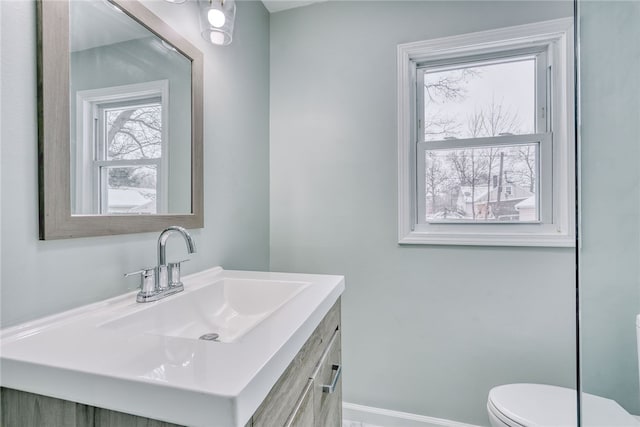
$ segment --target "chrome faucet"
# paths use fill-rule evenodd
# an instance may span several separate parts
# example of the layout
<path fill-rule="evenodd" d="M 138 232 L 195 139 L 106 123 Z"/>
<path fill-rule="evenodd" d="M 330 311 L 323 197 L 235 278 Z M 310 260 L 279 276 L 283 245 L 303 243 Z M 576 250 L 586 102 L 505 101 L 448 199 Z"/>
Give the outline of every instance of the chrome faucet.
<path fill-rule="evenodd" d="M 184 287 L 180 279 L 181 263 L 187 260 L 166 263 L 166 244 L 169 237 L 175 233 L 181 234 L 186 243 L 188 254 L 196 253 L 196 248 L 194 240 L 185 228 L 177 226 L 171 226 L 162 231 L 158 239 L 157 247 L 158 259 L 158 266 L 151 268 L 144 269 L 134 272 L 125 274 L 125 277 L 137 274 L 141 274 L 141 289 L 136 298 L 137 302 L 147 302 L 156 301 L 165 297 L 182 291 Z"/>
<path fill-rule="evenodd" d="M 185 228 L 177 226 L 171 226 L 162 231 L 158 239 L 157 249 L 158 253 L 158 276 L 157 287 L 160 289 L 166 289 L 170 287 L 180 286 L 182 291 L 182 284 L 179 279 L 180 267 L 180 263 L 184 261 L 167 265 L 166 258 L 166 244 L 168 239 L 172 234 L 177 233 L 181 234 L 185 241 L 189 255 L 196 252 L 195 244 L 191 236 Z M 176 274 L 176 268 L 178 274 L 177 278 L 172 277 Z"/>

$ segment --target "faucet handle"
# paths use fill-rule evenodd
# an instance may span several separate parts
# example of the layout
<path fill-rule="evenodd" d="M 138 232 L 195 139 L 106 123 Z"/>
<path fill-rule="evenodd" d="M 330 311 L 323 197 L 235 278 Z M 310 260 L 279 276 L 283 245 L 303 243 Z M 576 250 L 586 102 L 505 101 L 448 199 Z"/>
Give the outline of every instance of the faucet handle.
<path fill-rule="evenodd" d="M 125 279 L 127 277 L 128 277 L 140 274 L 145 274 L 147 271 L 147 269 L 140 269 L 140 270 L 127 273 L 124 274 Z"/>
<path fill-rule="evenodd" d="M 128 277 L 136 275 L 141 275 L 140 287 L 141 289 L 140 293 L 146 295 L 151 294 L 155 292 L 156 284 L 156 267 L 151 268 L 144 268 L 140 270 L 124 274 L 124 277 Z"/>
<path fill-rule="evenodd" d="M 170 287 L 183 287 L 181 280 L 181 263 L 190 261 L 189 259 L 185 259 L 177 262 L 172 262 L 168 264 L 168 268 L 169 284 Z"/>

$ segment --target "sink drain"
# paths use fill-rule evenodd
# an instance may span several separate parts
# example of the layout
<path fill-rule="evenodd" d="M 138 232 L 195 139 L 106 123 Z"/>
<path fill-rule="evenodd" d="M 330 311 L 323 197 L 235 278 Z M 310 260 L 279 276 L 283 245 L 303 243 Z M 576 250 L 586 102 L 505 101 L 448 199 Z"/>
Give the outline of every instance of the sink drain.
<path fill-rule="evenodd" d="M 219 337 L 219 334 L 217 333 L 208 333 L 199 337 L 200 340 L 213 341 L 217 341 Z"/>

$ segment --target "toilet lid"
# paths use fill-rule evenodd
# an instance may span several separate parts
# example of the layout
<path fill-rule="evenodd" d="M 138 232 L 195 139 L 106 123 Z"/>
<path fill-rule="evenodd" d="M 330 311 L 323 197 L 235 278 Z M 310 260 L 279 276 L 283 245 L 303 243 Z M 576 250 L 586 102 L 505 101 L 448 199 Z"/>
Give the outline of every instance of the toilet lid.
<path fill-rule="evenodd" d="M 577 423 L 576 418 L 576 391 L 560 387 L 537 384 L 510 384 L 493 388 L 489 394 L 489 404 L 502 415 L 502 419 L 506 418 L 517 426 L 559 426 L 575 427 Z"/>
<path fill-rule="evenodd" d="M 488 401 L 490 410 L 497 412 L 499 418 L 511 425 L 532 427 L 537 426 L 559 426 L 575 427 L 577 423 L 576 418 L 577 395 L 575 390 L 561 387 L 537 384 L 510 384 L 493 388 L 490 392 Z M 584 393 L 582 395 L 583 409 L 582 426 L 640 426 L 640 423 L 613 400 Z"/>

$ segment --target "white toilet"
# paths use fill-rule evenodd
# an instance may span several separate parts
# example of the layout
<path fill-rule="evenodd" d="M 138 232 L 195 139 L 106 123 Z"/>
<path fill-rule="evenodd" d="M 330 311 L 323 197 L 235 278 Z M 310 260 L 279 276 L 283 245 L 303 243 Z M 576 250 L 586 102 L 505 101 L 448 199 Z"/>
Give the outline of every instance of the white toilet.
<path fill-rule="evenodd" d="M 496 387 L 490 391 L 487 406 L 490 422 L 493 427 L 577 427 L 576 404 L 577 397 L 575 390 L 561 387 L 537 384 L 509 384 Z M 583 408 L 583 426 L 618 427 L 625 427 L 640 426 L 640 422 L 626 411 L 615 401 L 589 394 L 583 392 L 582 396 Z"/>
<path fill-rule="evenodd" d="M 556 386 L 537 384 L 509 384 L 495 387 L 489 391 L 487 409 L 492 427 L 575 427 L 577 423 L 577 398 L 575 390 Z M 627 412 L 615 401 L 586 393 L 582 393 L 582 426 L 621 427 L 640 426 L 638 419 Z M 638 315 L 636 323 L 639 344 L 640 342 L 640 315 Z"/>

